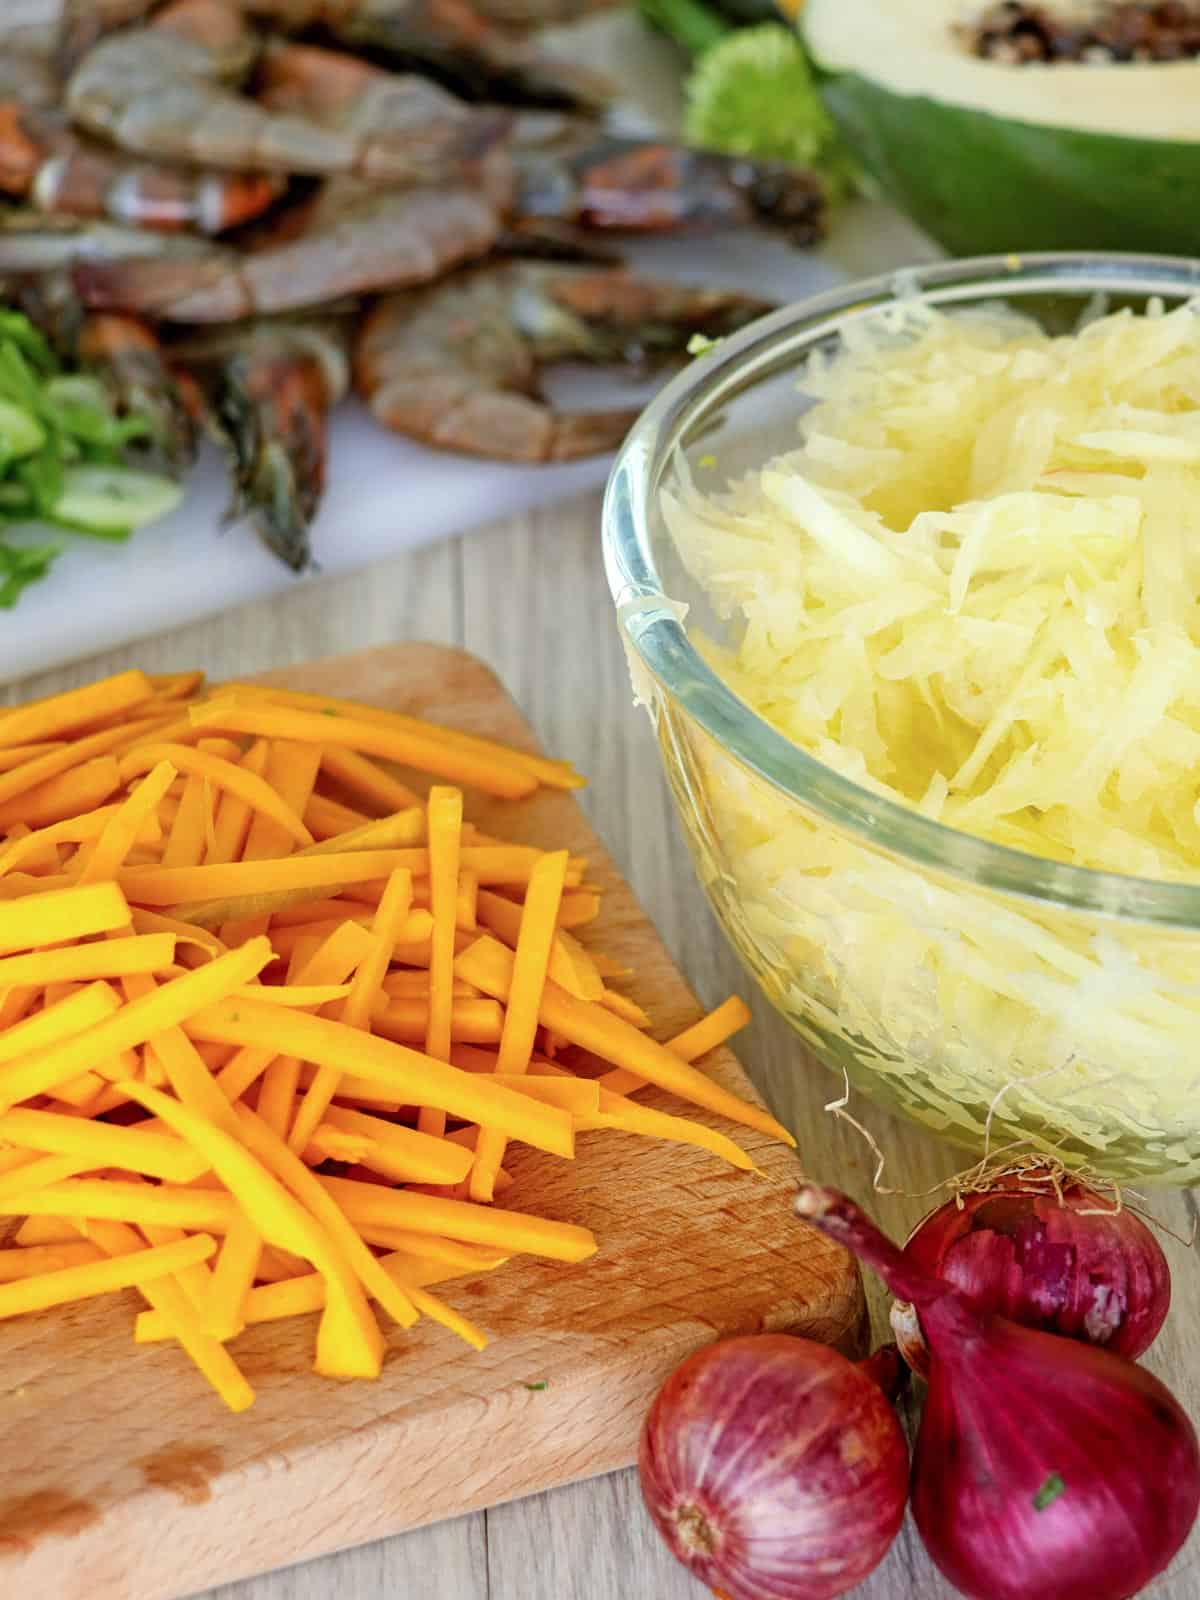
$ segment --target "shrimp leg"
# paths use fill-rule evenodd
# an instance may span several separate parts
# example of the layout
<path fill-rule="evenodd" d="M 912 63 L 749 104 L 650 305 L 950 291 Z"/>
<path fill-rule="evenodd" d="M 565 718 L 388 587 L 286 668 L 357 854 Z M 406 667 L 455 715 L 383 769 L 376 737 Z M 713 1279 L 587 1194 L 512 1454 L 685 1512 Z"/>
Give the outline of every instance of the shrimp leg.
<path fill-rule="evenodd" d="M 744 295 L 649 280 L 625 272 L 518 262 L 484 265 L 426 290 L 388 296 L 376 305 L 359 332 L 354 355 L 355 385 L 383 425 L 439 448 L 516 461 L 566 460 L 616 447 L 640 409 L 556 413 L 539 392 L 540 368 L 567 359 L 607 363 L 655 360 L 678 353 L 696 331 L 717 335 L 733 330 L 769 309 L 768 303 Z"/>

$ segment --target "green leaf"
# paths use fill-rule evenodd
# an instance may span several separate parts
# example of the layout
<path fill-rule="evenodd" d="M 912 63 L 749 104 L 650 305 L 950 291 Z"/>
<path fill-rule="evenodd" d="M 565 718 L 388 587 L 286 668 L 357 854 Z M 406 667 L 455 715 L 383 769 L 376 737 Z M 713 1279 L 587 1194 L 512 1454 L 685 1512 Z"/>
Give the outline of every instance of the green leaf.
<path fill-rule="evenodd" d="M 1048 1475 L 1033 1497 L 1033 1504 L 1036 1511 L 1040 1512 L 1046 1509 L 1056 1500 L 1065 1493 L 1065 1481 L 1059 1473 L 1055 1472 Z"/>
<path fill-rule="evenodd" d="M 15 546 L 0 540 L 0 608 L 10 609 L 14 606 L 26 587 L 44 577 L 59 554 L 62 547 L 56 545 L 28 546 Z"/>

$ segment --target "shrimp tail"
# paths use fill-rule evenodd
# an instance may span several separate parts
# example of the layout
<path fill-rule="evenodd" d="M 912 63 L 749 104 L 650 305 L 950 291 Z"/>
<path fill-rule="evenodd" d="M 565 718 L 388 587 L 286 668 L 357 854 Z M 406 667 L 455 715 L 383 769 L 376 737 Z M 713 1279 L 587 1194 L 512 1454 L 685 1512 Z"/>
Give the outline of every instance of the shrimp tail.
<path fill-rule="evenodd" d="M 162 349 L 150 328 L 133 316 L 99 312 L 85 318 L 77 342 L 79 361 L 103 381 L 121 414 L 137 414 L 147 418 L 154 447 L 171 468 L 177 471 L 191 464 L 196 454 L 196 430 L 190 408 L 169 368 Z"/>

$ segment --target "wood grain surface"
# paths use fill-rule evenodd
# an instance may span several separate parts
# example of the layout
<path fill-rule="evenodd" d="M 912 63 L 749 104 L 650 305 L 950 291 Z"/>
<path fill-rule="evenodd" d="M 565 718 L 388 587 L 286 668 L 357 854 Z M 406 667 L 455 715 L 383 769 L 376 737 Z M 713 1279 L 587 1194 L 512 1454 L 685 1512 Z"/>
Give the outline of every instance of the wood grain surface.
<path fill-rule="evenodd" d="M 478 532 L 347 577 L 299 586 L 290 594 L 21 685 L 19 695 L 48 693 L 132 663 L 163 671 L 198 664 L 217 676 L 243 674 L 399 639 L 428 639 L 466 646 L 496 669 L 547 748 L 578 763 L 591 780 L 580 801 L 698 997 L 710 1005 L 735 988 L 751 1002 L 756 1021 L 737 1042 L 737 1054 L 774 1110 L 799 1136 L 802 1161 L 815 1177 L 845 1185 L 900 1234 L 932 1203 L 927 1191 L 963 1165 L 960 1153 L 857 1099 L 851 1108 L 888 1153 L 883 1196 L 872 1191 L 874 1160 L 858 1135 L 823 1110 L 841 1085 L 813 1060 L 744 976 L 707 909 L 674 818 L 646 716 L 634 709 L 599 558 L 599 499 L 592 497 Z M 664 1551 L 641 1507 L 635 1473 L 623 1470 L 206 1593 L 203 1600 L 707 1600 L 707 1593 Z M 1200 1418 L 1200 1279 L 1192 1251 L 1163 1235 L 1174 1278 L 1173 1312 L 1145 1363 L 1171 1386 L 1195 1418 Z M 881 1567 L 854 1594 L 854 1600 L 953 1600 L 954 1590 L 933 1570 L 909 1522 Z M 1200 1544 L 1194 1537 L 1171 1571 L 1147 1591 L 1152 1600 L 1195 1600 L 1200 1591 Z M 1180 1236 L 1190 1233 L 1195 1213 L 1193 1194 L 1164 1192 L 1150 1195 L 1151 1212 Z M 876 1342 L 886 1337 L 885 1301 L 873 1277 L 866 1281 Z M 420 515 L 399 503 L 396 515 Z"/>
<path fill-rule="evenodd" d="M 159 1600 L 632 1463 L 642 1418 L 656 1388 L 686 1354 L 717 1336 L 788 1329 L 857 1350 L 865 1329 L 861 1283 L 850 1258 L 821 1236 L 783 1224 L 800 1168 L 788 1147 L 750 1130 L 735 1130 L 761 1174 L 734 1171 L 705 1151 L 629 1135 L 583 1134 L 573 1163 L 513 1145 L 505 1207 L 591 1227 L 601 1245 L 597 1256 L 575 1266 L 528 1257 L 447 1288 L 447 1296 L 493 1337 L 480 1354 L 428 1319 L 409 1332 L 393 1328 L 380 1382 L 344 1385 L 312 1375 L 316 1315 L 251 1328 L 237 1340 L 235 1354 L 259 1398 L 246 1416 L 230 1416 L 175 1349 L 131 1349 L 132 1294 L 0 1325 L 0 1374 L 18 1399 L 8 1408 L 0 1467 L 0 1584 L 73 1600 Z M 467 792 L 465 814 L 488 834 L 582 854 L 603 892 L 601 916 L 580 934 L 634 973 L 622 989 L 653 1014 L 661 1038 L 695 1022 L 700 1009 L 570 793 L 545 788 L 517 805 Z M 495 676 L 472 655 L 443 645 L 413 643 L 369 650 L 271 674 L 273 681 L 421 715 L 532 750 L 537 743 Z M 736 1094 L 755 1094 L 728 1048 L 707 1057 L 704 1070 Z M 669 1097 L 648 1092 L 646 1102 L 669 1109 Z"/>

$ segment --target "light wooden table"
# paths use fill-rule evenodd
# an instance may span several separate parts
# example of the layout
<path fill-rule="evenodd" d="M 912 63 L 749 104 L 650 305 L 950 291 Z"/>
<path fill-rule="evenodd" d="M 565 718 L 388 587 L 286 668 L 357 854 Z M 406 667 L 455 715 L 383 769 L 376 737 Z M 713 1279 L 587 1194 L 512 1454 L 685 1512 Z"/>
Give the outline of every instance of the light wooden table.
<path fill-rule="evenodd" d="M 343 578 L 298 587 L 288 594 L 19 685 L 19 695 L 48 693 L 135 663 L 156 671 L 200 665 L 219 678 L 386 642 L 418 638 L 461 644 L 493 664 L 551 752 L 572 760 L 591 777 L 582 801 L 700 998 L 711 1005 L 735 988 L 752 1000 L 756 1021 L 734 1046 L 778 1114 L 794 1128 L 810 1172 L 850 1189 L 898 1233 L 917 1219 L 930 1202 L 871 1198 L 873 1160 L 858 1136 L 823 1111 L 839 1087 L 750 988 L 706 908 L 674 818 L 645 715 L 635 711 L 599 559 L 599 499 L 586 500 L 515 520 Z M 642 1510 L 635 1474 L 626 1471 L 211 1592 L 204 1600 L 699 1600 L 706 1593 L 665 1553 Z M 1173 1313 L 1147 1364 L 1167 1380 L 1193 1414 L 1200 1418 L 1200 1275 L 1189 1251 L 1167 1239 L 1176 1288 Z M 916 1195 L 966 1164 L 961 1155 L 859 1103 L 855 1108 L 889 1156 L 885 1183 Z M 857 1592 L 855 1600 L 951 1600 L 953 1592 L 932 1569 L 911 1526 L 906 1526 L 886 1561 Z M 1153 1587 L 1154 1600 L 1193 1600 L 1200 1591 L 1200 1544 L 1194 1540 L 1170 1576 Z M 1180 1235 L 1190 1230 L 1195 1204 L 1188 1193 L 1155 1198 L 1152 1209 Z M 869 1282 L 877 1341 L 887 1336 L 884 1298 Z M 396 515 L 420 515 L 400 502 Z"/>

